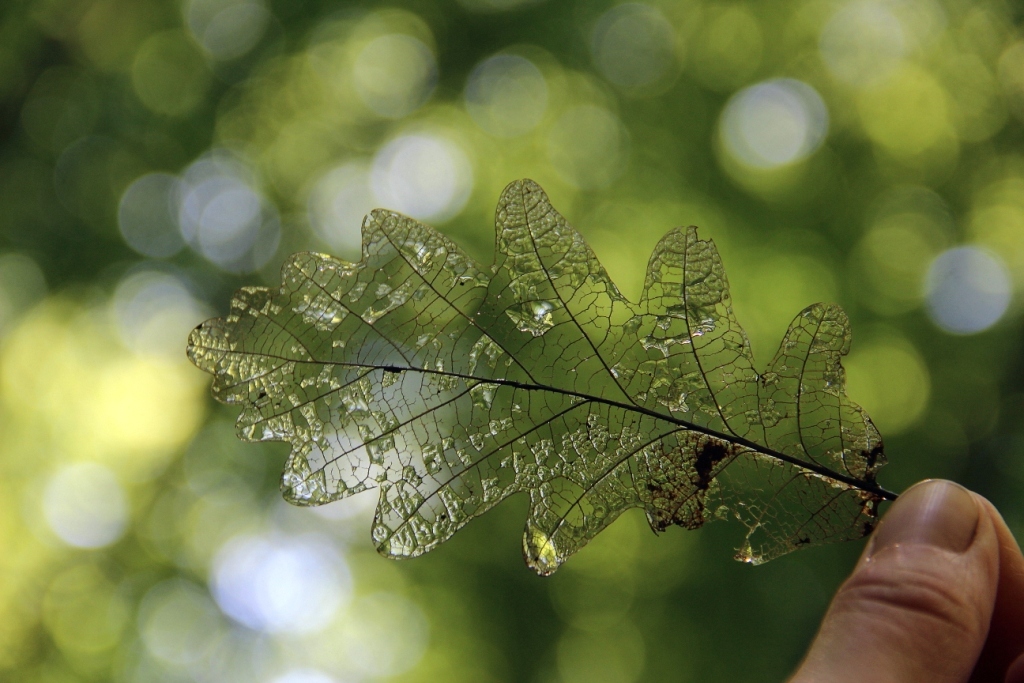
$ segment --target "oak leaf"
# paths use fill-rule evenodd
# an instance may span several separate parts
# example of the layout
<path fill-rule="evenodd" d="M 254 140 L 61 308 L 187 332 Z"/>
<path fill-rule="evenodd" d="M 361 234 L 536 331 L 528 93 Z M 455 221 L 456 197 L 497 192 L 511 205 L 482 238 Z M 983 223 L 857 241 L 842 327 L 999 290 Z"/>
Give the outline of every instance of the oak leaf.
<path fill-rule="evenodd" d="M 236 292 L 228 317 L 202 323 L 189 338 L 188 355 L 198 367 L 214 375 L 213 396 L 242 407 L 237 430 L 243 440 L 291 442 L 281 487 L 288 502 L 319 506 L 371 488 L 381 489 L 371 535 L 379 551 L 394 558 L 424 554 L 511 494 L 525 492 L 531 497 L 523 550 L 529 566 L 548 575 L 629 507 L 642 507 L 656 532 L 675 524 L 694 530 L 712 519 L 737 519 L 748 531 L 736 558 L 757 564 L 805 545 L 859 538 L 874 528 L 881 499 L 892 496 L 875 482 L 884 461 L 880 436 L 865 412 L 846 397 L 841 359 L 850 346 L 848 318 L 837 305 L 815 304 L 798 314 L 765 372 L 757 373 L 747 337 L 733 315 L 725 272 L 713 242 L 699 238 L 695 227 L 673 229 L 654 249 L 639 304 L 621 295 L 579 233 L 553 208 L 539 185 L 524 179 L 508 185 L 497 207 L 495 265 L 484 269 L 438 231 L 400 214 L 377 209 L 364 220 L 362 258 L 357 264 L 316 253 L 297 253 L 284 265 L 280 288 L 249 287 Z"/>

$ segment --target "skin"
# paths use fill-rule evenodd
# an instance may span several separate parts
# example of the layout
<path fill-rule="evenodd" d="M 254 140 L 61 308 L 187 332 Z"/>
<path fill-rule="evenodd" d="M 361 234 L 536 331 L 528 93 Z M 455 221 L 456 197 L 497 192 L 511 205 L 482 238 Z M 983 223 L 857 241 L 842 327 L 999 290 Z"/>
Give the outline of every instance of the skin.
<path fill-rule="evenodd" d="M 829 682 L 834 683 L 906 683 L 924 681 L 931 683 L 1024 683 L 1024 556 L 998 511 L 984 498 L 949 481 L 929 480 L 911 487 L 893 504 L 870 540 L 852 574 L 839 589 L 806 656 L 789 683 Z"/>

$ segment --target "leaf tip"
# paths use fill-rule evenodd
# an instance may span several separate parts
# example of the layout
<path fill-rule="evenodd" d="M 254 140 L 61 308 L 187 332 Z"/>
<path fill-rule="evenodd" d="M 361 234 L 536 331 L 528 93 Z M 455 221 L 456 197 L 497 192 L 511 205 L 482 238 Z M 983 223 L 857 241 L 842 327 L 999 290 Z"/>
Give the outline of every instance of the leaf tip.
<path fill-rule="evenodd" d="M 499 202 L 499 207 L 504 206 L 512 202 L 517 201 L 519 197 L 528 195 L 537 197 L 544 202 L 548 202 L 548 195 L 538 183 L 528 178 L 524 178 L 513 181 L 506 186 L 502 192 Z"/>
<path fill-rule="evenodd" d="M 758 566 L 767 562 L 770 558 L 756 552 L 748 540 L 744 544 L 737 552 L 734 556 L 734 560 L 753 566 Z"/>
<path fill-rule="evenodd" d="M 563 560 L 556 548 L 553 539 L 545 532 L 530 524 L 525 531 L 523 542 L 524 557 L 528 566 L 541 576 L 548 576 L 554 573 L 559 567 Z"/>

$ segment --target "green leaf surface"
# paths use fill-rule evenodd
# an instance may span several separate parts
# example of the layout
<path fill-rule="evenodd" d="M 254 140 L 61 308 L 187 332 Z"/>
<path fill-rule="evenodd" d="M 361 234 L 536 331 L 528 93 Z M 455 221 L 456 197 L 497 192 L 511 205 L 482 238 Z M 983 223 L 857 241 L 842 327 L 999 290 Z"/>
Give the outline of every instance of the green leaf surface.
<path fill-rule="evenodd" d="M 525 491 L 531 501 L 524 539 L 525 560 L 539 574 L 549 574 L 628 508 L 642 507 L 656 532 L 674 524 L 693 529 L 712 519 L 737 519 L 748 531 L 736 558 L 757 564 L 802 546 L 862 537 L 873 528 L 884 491 L 875 482 L 883 460 L 881 438 L 866 414 L 845 395 L 841 358 L 850 347 L 848 318 L 837 305 L 814 304 L 797 315 L 765 373 L 756 372 L 747 337 L 733 315 L 725 271 L 713 242 L 699 238 L 695 227 L 673 229 L 653 250 L 640 303 L 624 299 L 584 240 L 552 206 L 540 186 L 524 179 L 507 186 L 497 207 L 495 265 L 484 269 L 438 231 L 400 214 L 377 209 L 364 221 L 362 260 L 353 264 L 323 254 L 297 253 L 284 265 L 280 289 L 244 288 L 235 294 L 228 317 L 205 322 L 191 334 L 187 354 L 198 367 L 214 375 L 214 397 L 242 407 L 237 429 L 242 439 L 288 441 L 292 446 L 282 480 L 284 497 L 297 505 L 321 505 L 377 486 L 381 490 L 371 536 L 382 554 L 406 558 L 427 552 L 508 496 Z"/>

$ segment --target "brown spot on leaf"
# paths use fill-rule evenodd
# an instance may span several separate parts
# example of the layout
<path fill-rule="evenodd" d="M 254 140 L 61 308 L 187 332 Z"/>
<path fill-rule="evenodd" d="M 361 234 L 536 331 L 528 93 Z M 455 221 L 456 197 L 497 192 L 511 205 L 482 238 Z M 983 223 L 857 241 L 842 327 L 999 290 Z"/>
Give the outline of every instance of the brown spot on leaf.
<path fill-rule="evenodd" d="M 651 478 L 646 484 L 646 489 L 651 495 L 648 507 L 648 520 L 653 530 L 662 531 L 673 524 L 689 529 L 699 528 L 706 522 L 705 498 L 713 480 L 724 462 L 730 461 L 743 449 L 730 443 L 701 434 L 691 434 L 681 439 L 677 448 L 651 463 L 654 467 Z"/>
<path fill-rule="evenodd" d="M 867 467 L 869 470 L 873 468 L 885 451 L 883 445 L 880 440 L 877 445 L 872 449 L 864 454 L 865 456 Z"/>
<path fill-rule="evenodd" d="M 732 445 L 727 446 L 720 441 L 707 439 L 697 454 L 694 465 L 697 476 L 697 486 L 703 490 L 707 489 L 714 475 L 715 466 L 733 453 L 737 448 Z"/>

